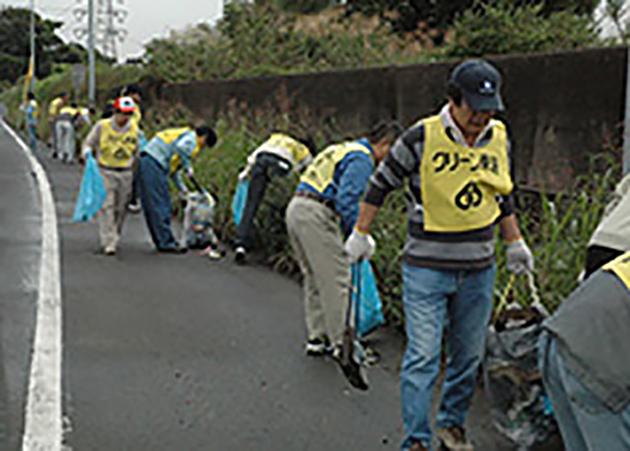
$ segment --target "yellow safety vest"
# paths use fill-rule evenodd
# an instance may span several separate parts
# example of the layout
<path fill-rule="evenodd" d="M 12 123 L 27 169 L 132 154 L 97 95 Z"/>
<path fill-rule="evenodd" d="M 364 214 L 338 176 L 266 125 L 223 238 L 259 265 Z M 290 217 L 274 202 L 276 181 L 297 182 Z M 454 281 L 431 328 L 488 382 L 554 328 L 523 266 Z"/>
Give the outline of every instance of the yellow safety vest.
<path fill-rule="evenodd" d="M 80 110 L 72 107 L 70 106 L 63 106 L 59 111 L 58 116 L 67 115 L 74 117 L 76 115 L 80 113 Z"/>
<path fill-rule="evenodd" d="M 100 152 L 99 163 L 104 166 L 114 168 L 127 168 L 131 165 L 133 157 L 138 146 L 138 124 L 134 121 L 129 121 L 129 127 L 127 131 L 122 133 L 115 130 L 110 119 L 106 119 L 99 121 L 102 125 L 100 139 L 99 148 Z"/>
<path fill-rule="evenodd" d="M 33 106 L 33 112 L 32 114 L 33 118 L 38 118 L 39 116 L 39 106 L 37 102 L 38 101 L 32 100 L 31 103 Z"/>
<path fill-rule="evenodd" d="M 424 213 L 424 227 L 427 232 L 463 232 L 486 227 L 494 223 L 501 213 L 496 196 L 510 194 L 513 188 L 507 152 L 507 133 L 504 125 L 498 121 L 492 121 L 492 139 L 485 147 L 471 148 L 454 142 L 447 135 L 440 117 L 434 116 L 422 121 L 424 125 L 425 137 L 422 161 L 420 167 L 422 198 Z"/>
<path fill-rule="evenodd" d="M 192 129 L 187 127 L 183 127 L 181 128 L 177 128 L 167 129 L 157 133 L 155 136 L 161 139 L 165 144 L 170 145 L 173 143 L 185 133 L 192 131 Z M 171 159 L 169 164 L 171 173 L 175 172 L 181 168 L 181 160 L 178 154 L 176 152 Z M 198 140 L 197 144 L 191 155 L 191 160 L 194 160 L 198 155 L 201 149 Z"/>
<path fill-rule="evenodd" d="M 49 109 L 48 114 L 50 119 L 56 119 L 57 115 L 59 114 L 60 110 L 62 107 L 63 99 L 59 97 L 52 100 L 49 106 Z"/>
<path fill-rule="evenodd" d="M 290 155 L 293 163 L 298 164 L 310 156 L 311 154 L 309 150 L 306 146 L 290 136 L 280 133 L 273 133 L 270 137 L 261 147 L 263 148 L 278 148 L 286 150 Z"/>
<path fill-rule="evenodd" d="M 320 193 L 324 193 L 326 189 L 333 181 L 336 167 L 349 153 L 356 152 L 360 152 L 365 154 L 372 158 L 373 156 L 369 149 L 364 145 L 357 142 L 349 142 L 330 146 L 318 155 L 315 159 L 307 168 L 301 177 L 300 181 L 307 184 Z"/>
<path fill-rule="evenodd" d="M 630 289 L 630 252 L 626 252 L 626 253 L 622 255 L 610 262 L 603 266 L 602 269 L 612 272 L 619 278 L 628 289 Z"/>

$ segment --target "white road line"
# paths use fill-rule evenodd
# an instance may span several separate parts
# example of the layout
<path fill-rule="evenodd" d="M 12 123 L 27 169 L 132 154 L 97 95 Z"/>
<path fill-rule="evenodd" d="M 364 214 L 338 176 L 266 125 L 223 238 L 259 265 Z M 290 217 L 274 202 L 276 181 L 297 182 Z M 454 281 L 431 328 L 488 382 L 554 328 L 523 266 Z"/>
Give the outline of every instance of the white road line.
<path fill-rule="evenodd" d="M 55 207 L 50 185 L 44 170 L 28 147 L 6 123 L 2 121 L 4 127 L 19 144 L 27 156 L 38 184 L 42 213 L 42 250 L 35 334 L 25 417 L 25 425 L 22 446 L 22 451 L 61 451 L 62 438 L 61 379 L 62 339 L 61 291 L 60 280 L 60 263 L 58 233 Z"/>

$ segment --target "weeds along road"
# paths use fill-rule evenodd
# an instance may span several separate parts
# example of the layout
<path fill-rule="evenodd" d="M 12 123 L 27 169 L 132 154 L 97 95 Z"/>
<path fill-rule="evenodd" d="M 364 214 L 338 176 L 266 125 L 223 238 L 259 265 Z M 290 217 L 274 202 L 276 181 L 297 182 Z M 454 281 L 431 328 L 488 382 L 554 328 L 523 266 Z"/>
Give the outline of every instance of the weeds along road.
<path fill-rule="evenodd" d="M 211 450 L 224 451 L 250 449 L 276 451 L 396 450 L 401 438 L 397 368 L 403 351 L 400 336 L 387 331 L 376 336 L 376 347 L 383 355 L 382 364 L 369 370 L 371 390 L 366 394 L 351 390 L 332 361 L 308 358 L 303 355 L 304 330 L 301 289 L 297 284 L 261 267 L 236 267 L 229 258 L 218 262 L 195 255 L 159 255 L 152 249 L 142 216 L 129 216 L 116 257 L 97 256 L 97 226 L 70 223 L 81 174 L 80 166 L 67 166 L 48 158 L 43 146 L 37 156 L 45 168 L 53 190 L 60 236 L 63 332 L 62 396 L 66 448 L 78 451 L 182 451 Z M 20 449 L 23 410 L 34 325 L 40 238 L 40 211 L 35 186 L 26 157 L 4 129 L 0 129 L 0 164 L 2 291 L 2 330 L 7 378 L 0 377 L 0 396 L 9 396 L 10 449 Z M 482 396 L 477 396 L 469 419 L 470 433 L 480 450 L 513 450 L 493 432 Z"/>

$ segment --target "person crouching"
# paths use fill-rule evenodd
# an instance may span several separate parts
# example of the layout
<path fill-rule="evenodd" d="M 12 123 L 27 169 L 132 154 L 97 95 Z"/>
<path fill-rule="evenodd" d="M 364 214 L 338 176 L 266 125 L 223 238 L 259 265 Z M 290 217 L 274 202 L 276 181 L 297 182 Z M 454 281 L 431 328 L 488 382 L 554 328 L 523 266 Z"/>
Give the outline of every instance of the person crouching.
<path fill-rule="evenodd" d="M 175 172 L 174 181 L 181 194 L 185 194 L 187 189 L 181 176 L 181 171 L 185 172 L 188 178 L 198 191 L 203 191 L 193 176 L 192 161 L 204 147 L 213 147 L 217 140 L 217 135 L 211 127 L 202 126 L 195 129 L 186 127 L 167 129 L 156 134 L 141 152 L 139 171 L 140 196 L 145 217 L 152 239 L 158 251 L 162 253 L 183 253 L 188 249 L 184 246 L 179 247 L 171 229 L 171 222 L 172 208 L 168 180 L 172 161 L 176 155 L 182 168 Z"/>

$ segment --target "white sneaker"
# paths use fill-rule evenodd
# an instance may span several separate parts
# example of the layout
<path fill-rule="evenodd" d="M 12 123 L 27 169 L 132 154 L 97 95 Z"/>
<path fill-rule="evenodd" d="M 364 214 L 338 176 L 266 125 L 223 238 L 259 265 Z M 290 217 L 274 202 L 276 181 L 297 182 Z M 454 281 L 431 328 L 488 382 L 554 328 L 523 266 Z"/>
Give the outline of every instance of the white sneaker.
<path fill-rule="evenodd" d="M 238 246 L 235 251 L 235 262 L 238 264 L 244 264 L 246 261 L 246 255 L 247 253 L 244 247 L 240 246 Z"/>
<path fill-rule="evenodd" d="M 135 214 L 140 212 L 141 210 L 141 206 L 139 202 L 137 201 L 133 202 L 131 202 L 127 205 L 127 209 L 130 213 Z"/>
<path fill-rule="evenodd" d="M 106 246 L 104 250 L 104 254 L 108 256 L 112 256 L 116 254 L 116 248 L 113 246 Z"/>

